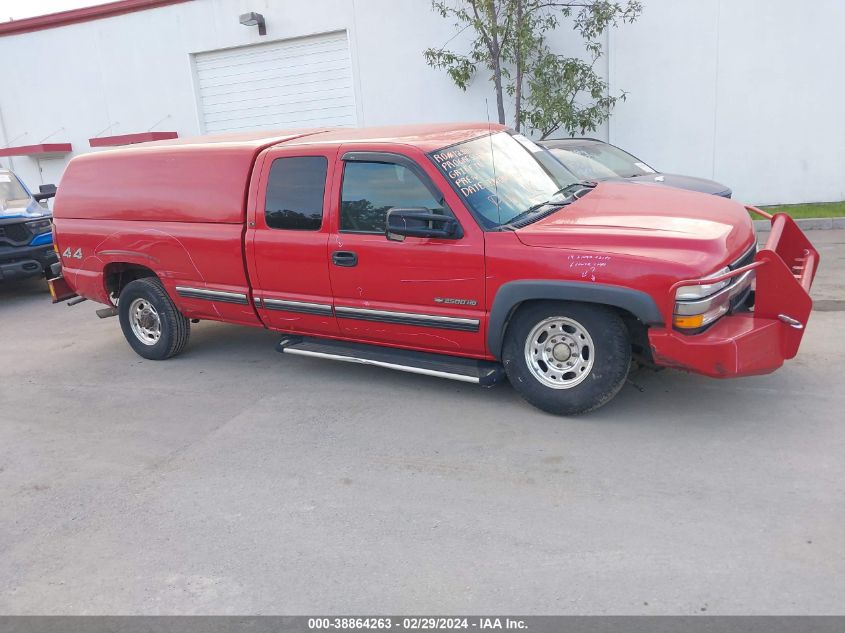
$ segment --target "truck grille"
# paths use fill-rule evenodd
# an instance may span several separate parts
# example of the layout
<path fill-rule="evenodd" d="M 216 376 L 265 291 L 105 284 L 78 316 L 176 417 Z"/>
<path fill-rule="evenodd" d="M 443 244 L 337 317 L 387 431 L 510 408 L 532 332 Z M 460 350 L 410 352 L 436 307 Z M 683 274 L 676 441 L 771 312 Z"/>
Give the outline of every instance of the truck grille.
<path fill-rule="evenodd" d="M 743 266 L 753 263 L 756 255 L 757 249 L 757 244 L 755 243 L 738 259 L 729 265 L 730 270 L 734 270 Z"/>
<path fill-rule="evenodd" d="M 16 223 L 12 224 L 0 225 L 0 243 L 5 243 L 14 246 L 20 246 L 29 244 L 33 236 L 30 230 L 25 223 Z"/>
<path fill-rule="evenodd" d="M 754 306 L 754 295 L 751 285 L 744 291 L 739 293 L 732 298 L 730 305 L 730 313 L 735 313 L 748 310 Z M 733 270 L 753 263 L 757 250 L 757 245 L 756 243 L 738 259 L 729 266 L 731 270 Z M 734 278 L 734 282 L 739 278 Z"/>

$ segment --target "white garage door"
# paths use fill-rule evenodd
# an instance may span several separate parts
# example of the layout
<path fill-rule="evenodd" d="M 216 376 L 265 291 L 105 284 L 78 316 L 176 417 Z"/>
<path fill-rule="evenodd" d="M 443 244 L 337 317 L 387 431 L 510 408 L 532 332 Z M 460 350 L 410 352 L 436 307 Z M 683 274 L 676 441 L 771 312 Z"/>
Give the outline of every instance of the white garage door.
<path fill-rule="evenodd" d="M 328 34 L 196 54 L 195 60 L 200 118 L 207 133 L 252 129 L 356 125 L 356 116 L 351 65 L 346 31 Z"/>

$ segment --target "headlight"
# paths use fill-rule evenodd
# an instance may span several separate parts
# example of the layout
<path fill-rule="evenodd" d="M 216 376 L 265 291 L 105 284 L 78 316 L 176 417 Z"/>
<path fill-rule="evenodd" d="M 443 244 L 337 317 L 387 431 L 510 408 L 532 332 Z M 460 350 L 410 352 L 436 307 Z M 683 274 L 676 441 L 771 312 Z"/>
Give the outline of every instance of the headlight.
<path fill-rule="evenodd" d="M 33 234 L 38 234 L 47 232 L 52 230 L 52 224 L 50 219 L 41 219 L 32 221 L 25 222 L 27 226 Z"/>
<path fill-rule="evenodd" d="M 674 314 L 673 319 L 673 325 L 678 328 L 687 329 L 695 329 L 700 328 L 711 323 L 728 312 L 729 306 L 727 303 L 721 303 L 700 312 L 701 313 L 690 315 Z M 679 304 L 676 304 L 676 311 Z"/>
<path fill-rule="evenodd" d="M 680 301 L 695 300 L 701 299 L 710 295 L 726 287 L 730 284 L 730 278 L 716 283 L 679 287 L 676 292 L 676 300 Z M 730 272 L 730 268 L 726 267 L 708 276 L 702 279 L 714 278 Z"/>
<path fill-rule="evenodd" d="M 732 300 L 736 297 L 749 290 L 756 274 L 752 269 L 737 277 L 715 284 L 706 284 L 701 287 L 718 287 L 719 289 L 711 292 L 704 297 L 676 301 L 674 309 L 673 324 L 677 329 L 696 329 L 708 325 L 727 313 L 730 309 Z M 686 287 L 679 289 L 678 294 L 683 290 L 694 287 Z M 720 272 L 710 276 L 716 276 L 724 273 Z"/>

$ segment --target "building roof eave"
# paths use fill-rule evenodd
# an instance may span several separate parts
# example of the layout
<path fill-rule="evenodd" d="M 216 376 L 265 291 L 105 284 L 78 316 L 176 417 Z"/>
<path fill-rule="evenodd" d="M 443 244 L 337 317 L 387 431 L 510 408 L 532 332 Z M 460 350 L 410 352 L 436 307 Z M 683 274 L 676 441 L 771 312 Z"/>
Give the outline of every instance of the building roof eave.
<path fill-rule="evenodd" d="M 43 30 L 112 17 L 129 13 L 147 10 L 190 1 L 193 0 L 118 0 L 103 4 L 75 9 L 39 16 L 4 22 L 0 23 L 0 37 L 14 35 Z"/>

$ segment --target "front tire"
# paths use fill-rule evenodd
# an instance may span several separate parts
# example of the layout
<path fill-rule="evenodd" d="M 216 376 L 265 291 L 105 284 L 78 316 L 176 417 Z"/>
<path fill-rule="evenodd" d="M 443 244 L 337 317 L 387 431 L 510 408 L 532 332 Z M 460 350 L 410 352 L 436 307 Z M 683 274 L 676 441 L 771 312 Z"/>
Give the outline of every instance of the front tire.
<path fill-rule="evenodd" d="M 166 292 L 160 280 L 154 277 L 147 277 L 132 281 L 124 287 L 120 294 L 118 306 L 120 324 L 126 339 L 135 352 L 145 358 L 152 360 L 165 360 L 178 354 L 186 347 L 190 333 L 190 321 L 181 314 Z"/>
<path fill-rule="evenodd" d="M 566 302 L 540 302 L 526 305 L 517 312 L 508 326 L 503 347 L 502 358 L 509 380 L 518 393 L 531 404 L 545 411 L 559 415 L 575 415 L 595 410 L 610 401 L 624 385 L 631 362 L 631 342 L 626 326 L 618 314 L 609 308 L 601 305 Z"/>

